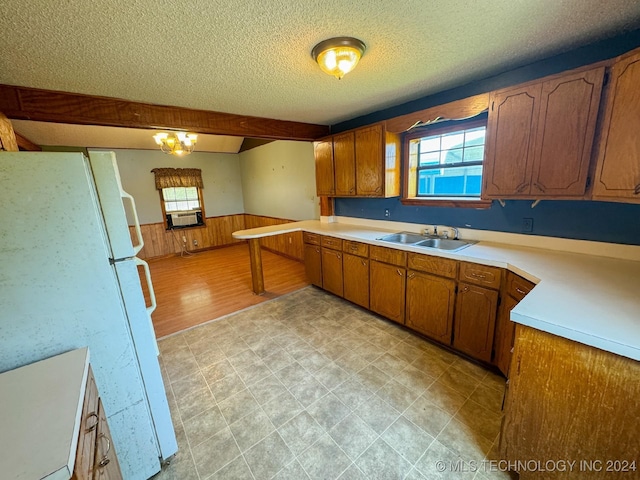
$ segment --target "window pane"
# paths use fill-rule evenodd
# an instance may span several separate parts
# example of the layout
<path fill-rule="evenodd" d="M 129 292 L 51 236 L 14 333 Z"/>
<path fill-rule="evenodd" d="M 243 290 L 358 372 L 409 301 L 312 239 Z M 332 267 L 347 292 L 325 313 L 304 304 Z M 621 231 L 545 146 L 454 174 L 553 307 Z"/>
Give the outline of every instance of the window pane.
<path fill-rule="evenodd" d="M 475 166 L 471 167 L 458 167 L 427 170 L 420 171 L 418 175 L 418 195 L 423 196 L 464 196 L 479 197 L 480 193 L 482 173 L 482 166 Z"/>
<path fill-rule="evenodd" d="M 195 187 L 186 187 L 186 198 L 189 200 L 196 200 L 198 199 L 198 195 L 197 188 Z"/>
<path fill-rule="evenodd" d="M 198 200 L 189 200 L 188 203 L 188 209 L 191 210 L 199 209 L 199 204 Z"/>
<path fill-rule="evenodd" d="M 440 156 L 438 151 L 434 152 L 424 153 L 420 155 L 420 161 L 419 165 L 421 166 L 439 164 L 440 162 Z"/>
<path fill-rule="evenodd" d="M 173 188 L 164 188 L 163 190 L 162 188 L 163 198 L 166 202 L 167 201 L 175 200 L 175 189 Z"/>
<path fill-rule="evenodd" d="M 178 210 L 177 206 L 175 202 L 165 202 L 165 210 L 168 212 L 170 212 Z"/>
<path fill-rule="evenodd" d="M 469 147 L 464 149 L 464 162 L 477 161 L 482 161 L 484 153 L 484 146 L 480 146 L 478 147 Z"/>
<path fill-rule="evenodd" d="M 176 200 L 185 200 L 187 199 L 186 190 L 184 187 L 180 187 L 175 189 L 175 196 Z"/>
<path fill-rule="evenodd" d="M 479 127 L 479 128 L 467 130 L 465 133 L 465 147 L 472 146 L 484 145 L 486 132 L 486 127 Z"/>
<path fill-rule="evenodd" d="M 448 150 L 454 148 L 461 148 L 464 144 L 464 132 L 456 132 L 448 134 L 442 136 L 442 150 Z"/>
<path fill-rule="evenodd" d="M 421 140 L 420 148 L 421 152 L 425 152 L 438 151 L 440 150 L 440 136 L 435 136 L 433 137 L 426 137 Z"/>
<path fill-rule="evenodd" d="M 463 151 L 462 147 L 457 149 L 447 150 L 443 150 L 441 153 L 441 163 L 448 164 L 462 162 Z"/>

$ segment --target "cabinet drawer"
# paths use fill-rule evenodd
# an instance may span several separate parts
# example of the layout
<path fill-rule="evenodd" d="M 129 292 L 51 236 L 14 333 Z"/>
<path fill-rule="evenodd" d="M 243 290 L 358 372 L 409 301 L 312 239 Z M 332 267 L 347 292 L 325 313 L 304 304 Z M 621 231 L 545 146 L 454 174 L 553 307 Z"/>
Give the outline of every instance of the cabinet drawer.
<path fill-rule="evenodd" d="M 506 287 L 507 294 L 511 296 L 515 299 L 519 301 L 523 299 L 535 286 L 535 284 L 511 272 L 507 272 Z"/>
<path fill-rule="evenodd" d="M 500 288 L 502 269 L 497 267 L 493 267 L 471 263 L 464 262 L 460 262 L 459 280 L 491 288 L 498 289 Z"/>
<path fill-rule="evenodd" d="M 457 261 L 440 257 L 413 253 L 408 253 L 408 267 L 417 270 L 449 278 L 455 279 L 457 274 Z"/>
<path fill-rule="evenodd" d="M 303 239 L 304 243 L 316 245 L 320 245 L 321 244 L 320 239 L 320 235 L 318 234 L 303 232 Z"/>
<path fill-rule="evenodd" d="M 336 250 L 342 250 L 342 240 L 337 238 L 326 236 L 322 236 L 321 239 L 321 245 L 324 247 Z"/>
<path fill-rule="evenodd" d="M 370 256 L 372 260 L 376 260 L 382 262 L 404 267 L 406 266 L 407 256 L 406 252 L 389 248 L 376 246 L 371 246 L 370 251 Z"/>
<path fill-rule="evenodd" d="M 81 418 L 79 436 L 73 475 L 72 480 L 91 480 L 93 476 L 94 462 L 97 432 L 99 420 L 99 395 L 91 367 L 89 367 Z"/>
<path fill-rule="evenodd" d="M 363 257 L 369 257 L 369 245 L 358 242 L 344 240 L 343 245 L 343 250 L 344 252 Z"/>

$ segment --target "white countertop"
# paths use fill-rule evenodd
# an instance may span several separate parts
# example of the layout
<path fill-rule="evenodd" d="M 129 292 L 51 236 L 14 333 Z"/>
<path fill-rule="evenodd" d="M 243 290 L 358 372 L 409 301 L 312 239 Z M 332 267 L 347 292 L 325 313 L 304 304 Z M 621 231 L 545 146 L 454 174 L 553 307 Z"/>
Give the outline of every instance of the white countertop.
<path fill-rule="evenodd" d="M 0 458 L 1 472 L 0 477 L 13 480 L 69 480 L 73 471 L 89 362 L 88 348 L 82 348 L 0 374 Z"/>
<path fill-rule="evenodd" d="M 257 228 L 234 232 L 233 237 L 241 239 L 250 239 L 296 231 L 304 231 L 408 251 L 505 268 L 537 284 L 535 288 L 511 311 L 511 320 L 525 325 L 629 358 L 640 360 L 640 261 L 566 252 L 483 241 L 453 253 L 432 249 L 394 244 L 376 239 L 385 234 L 400 231 L 342 223 L 328 223 L 312 220 Z"/>

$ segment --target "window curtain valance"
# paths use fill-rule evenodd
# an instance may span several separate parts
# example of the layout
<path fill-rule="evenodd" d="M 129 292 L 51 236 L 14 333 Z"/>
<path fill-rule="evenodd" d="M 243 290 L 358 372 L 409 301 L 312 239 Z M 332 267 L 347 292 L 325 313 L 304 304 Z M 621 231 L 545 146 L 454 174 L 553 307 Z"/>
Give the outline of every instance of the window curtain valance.
<path fill-rule="evenodd" d="M 189 168 L 154 168 L 151 172 L 155 174 L 155 179 L 156 189 L 160 190 L 164 188 L 177 187 L 194 187 L 203 188 L 201 169 Z"/>

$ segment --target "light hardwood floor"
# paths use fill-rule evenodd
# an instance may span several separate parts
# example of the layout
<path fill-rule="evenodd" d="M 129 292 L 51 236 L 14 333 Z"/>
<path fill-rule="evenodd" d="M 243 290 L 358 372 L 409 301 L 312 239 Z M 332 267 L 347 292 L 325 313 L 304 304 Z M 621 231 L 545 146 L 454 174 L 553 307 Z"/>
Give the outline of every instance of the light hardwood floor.
<path fill-rule="evenodd" d="M 157 338 L 166 336 L 297 290 L 309 285 L 302 263 L 262 250 L 263 267 L 266 293 L 260 297 L 252 293 L 248 245 L 243 244 L 196 253 L 185 257 L 175 256 L 148 260 L 157 301 L 157 308 L 152 317 Z M 145 282 L 142 281 L 145 296 L 148 300 Z"/>

